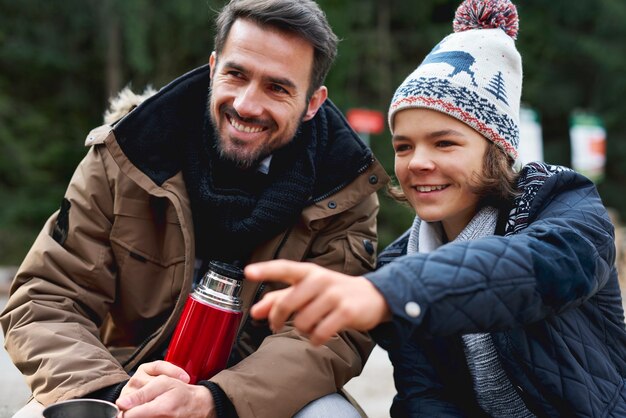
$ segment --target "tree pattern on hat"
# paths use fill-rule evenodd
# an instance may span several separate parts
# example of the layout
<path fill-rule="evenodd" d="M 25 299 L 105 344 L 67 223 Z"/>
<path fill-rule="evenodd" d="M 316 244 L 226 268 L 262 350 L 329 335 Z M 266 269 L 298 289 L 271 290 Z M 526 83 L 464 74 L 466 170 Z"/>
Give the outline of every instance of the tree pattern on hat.
<path fill-rule="evenodd" d="M 485 86 L 485 90 L 494 95 L 496 99 L 500 100 L 508 106 L 506 91 L 505 85 L 504 84 L 504 80 L 502 76 L 502 72 L 498 71 L 496 75 L 492 78 L 487 88 Z"/>

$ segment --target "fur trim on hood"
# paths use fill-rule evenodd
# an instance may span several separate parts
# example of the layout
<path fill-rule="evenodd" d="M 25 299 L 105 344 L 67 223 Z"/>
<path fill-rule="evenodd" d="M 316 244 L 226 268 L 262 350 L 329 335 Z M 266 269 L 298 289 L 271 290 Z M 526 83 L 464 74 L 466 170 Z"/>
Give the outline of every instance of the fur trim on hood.
<path fill-rule="evenodd" d="M 115 96 L 110 98 L 108 108 L 104 114 L 104 123 L 111 124 L 117 121 L 129 113 L 146 99 L 157 93 L 156 89 L 149 85 L 144 90 L 141 94 L 134 93 L 129 86 L 128 86 L 123 89 Z"/>

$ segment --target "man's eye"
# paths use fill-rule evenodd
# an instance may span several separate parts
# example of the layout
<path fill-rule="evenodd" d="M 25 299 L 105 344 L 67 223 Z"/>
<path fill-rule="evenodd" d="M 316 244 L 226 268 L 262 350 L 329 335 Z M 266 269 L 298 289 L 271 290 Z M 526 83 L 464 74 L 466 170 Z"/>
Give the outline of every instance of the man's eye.
<path fill-rule="evenodd" d="M 227 75 L 228 75 L 235 78 L 242 78 L 243 76 L 243 74 L 241 72 L 233 70 L 229 71 L 228 70 Z"/>
<path fill-rule="evenodd" d="M 271 84 L 270 86 L 270 90 L 275 93 L 286 94 L 290 93 L 286 90 L 286 89 L 281 86 L 277 84 Z"/>
<path fill-rule="evenodd" d="M 400 144 L 395 147 L 394 150 L 396 153 L 400 153 L 406 151 L 410 149 L 410 146 L 405 144 Z"/>

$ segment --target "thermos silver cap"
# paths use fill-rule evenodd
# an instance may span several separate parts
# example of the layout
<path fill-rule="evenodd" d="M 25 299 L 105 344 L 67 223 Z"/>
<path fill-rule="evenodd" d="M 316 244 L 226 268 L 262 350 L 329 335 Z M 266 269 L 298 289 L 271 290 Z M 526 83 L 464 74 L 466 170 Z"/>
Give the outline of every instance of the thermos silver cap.
<path fill-rule="evenodd" d="M 236 311 L 240 311 L 242 303 L 239 296 L 241 292 L 244 276 L 243 272 L 239 267 L 216 261 L 209 262 L 209 269 L 199 284 L 193 292 L 192 296 L 206 303 L 212 304 L 225 309 Z"/>

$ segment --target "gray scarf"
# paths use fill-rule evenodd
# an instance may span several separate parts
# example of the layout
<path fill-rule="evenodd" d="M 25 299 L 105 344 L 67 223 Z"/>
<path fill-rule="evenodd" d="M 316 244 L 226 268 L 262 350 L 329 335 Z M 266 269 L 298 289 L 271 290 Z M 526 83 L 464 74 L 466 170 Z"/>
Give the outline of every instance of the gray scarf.
<path fill-rule="evenodd" d="M 467 363 L 472 379 L 477 401 L 483 410 L 493 417 L 529 418 L 534 416 L 527 408 L 512 385 L 502 367 L 490 333 L 474 333 L 462 335 Z M 423 222 L 416 215 L 409 237 L 407 250 L 408 254 L 419 252 L 426 253 L 435 250 L 444 243 L 444 233 L 440 222 L 431 223 Z M 479 211 L 454 241 L 465 241 L 476 239 L 494 234 L 497 225 L 498 211 L 491 207 L 485 207 Z"/>

